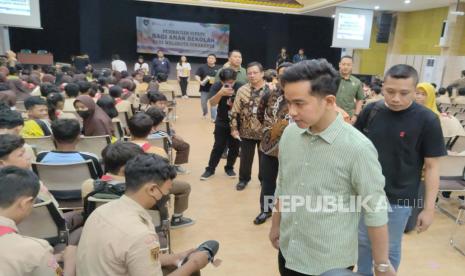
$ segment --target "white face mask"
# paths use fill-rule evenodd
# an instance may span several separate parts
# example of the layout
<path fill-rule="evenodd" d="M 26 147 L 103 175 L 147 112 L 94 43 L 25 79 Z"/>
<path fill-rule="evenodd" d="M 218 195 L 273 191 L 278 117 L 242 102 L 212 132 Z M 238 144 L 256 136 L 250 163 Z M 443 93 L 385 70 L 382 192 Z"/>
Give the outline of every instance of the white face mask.
<path fill-rule="evenodd" d="M 16 110 L 16 106 L 14 106 L 9 109 L 13 110 Z"/>

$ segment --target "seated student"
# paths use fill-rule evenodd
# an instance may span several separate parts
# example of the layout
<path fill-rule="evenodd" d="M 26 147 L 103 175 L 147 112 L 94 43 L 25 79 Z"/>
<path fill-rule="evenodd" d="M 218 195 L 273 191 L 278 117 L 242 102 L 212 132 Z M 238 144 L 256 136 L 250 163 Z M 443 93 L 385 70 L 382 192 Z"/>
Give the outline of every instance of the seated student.
<path fill-rule="evenodd" d="M 162 73 L 158 73 L 156 77 L 157 82 L 159 86 L 158 89 L 160 92 L 165 93 L 171 93 L 173 90 L 174 92 L 174 87 L 166 81 L 168 81 L 168 74 Z"/>
<path fill-rule="evenodd" d="M 48 106 L 48 110 L 49 118 L 52 121 L 59 119 L 76 119 L 76 116 L 72 113 L 65 113 L 63 112 L 64 104 L 64 98 L 61 93 L 49 93 L 46 98 Z"/>
<path fill-rule="evenodd" d="M 366 100 L 365 105 L 367 105 L 370 103 L 382 100 L 384 100 L 384 96 L 381 93 L 381 87 L 377 85 L 372 85 L 370 88 L 371 92 L 369 98 Z"/>
<path fill-rule="evenodd" d="M 18 233 L 17 225 L 31 214 L 35 199 L 39 192 L 40 186 L 38 177 L 31 171 L 11 166 L 0 169 L 0 247 L 3 252 L 9 252 L 1 255 L 0 264 L 2 275 L 62 275 L 63 271 L 57 262 L 57 260 L 53 253 L 53 249 L 45 240 L 24 236 Z"/>
<path fill-rule="evenodd" d="M 40 152 L 37 156 L 36 161 L 42 163 L 73 163 L 80 162 L 91 159 L 95 170 L 91 173 L 94 179 L 102 176 L 103 172 L 97 156 L 91 153 L 76 151 L 76 145 L 78 144 L 80 136 L 80 126 L 78 121 L 73 119 L 60 119 L 53 122 L 51 126 L 53 134 L 53 139 L 56 145 L 57 150 L 46 152 Z"/>
<path fill-rule="evenodd" d="M 69 83 L 64 87 L 65 91 L 66 97 L 63 109 L 63 111 L 68 112 L 75 112 L 74 106 L 74 102 L 75 100 L 79 95 L 79 85 L 78 85 L 75 83 Z"/>
<path fill-rule="evenodd" d="M 127 112 L 129 117 L 130 119 L 133 115 L 132 106 L 130 102 L 121 98 L 123 90 L 120 86 L 116 85 L 110 88 L 109 93 L 111 97 L 115 100 L 115 105 L 118 112 Z"/>
<path fill-rule="evenodd" d="M 91 86 L 90 82 L 89 82 L 85 80 L 80 80 L 82 81 L 78 81 L 77 84 L 79 87 L 80 95 L 86 95 L 90 96 L 90 92 Z"/>
<path fill-rule="evenodd" d="M 176 171 L 165 159 L 156 155 L 144 154 L 131 159 L 125 166 L 126 190 L 125 195 L 118 199 L 97 208 L 86 221 L 77 253 L 77 275 L 163 275 L 161 268 L 165 266 L 177 266 L 191 250 L 176 254 L 160 254 L 160 247 L 152 220 L 146 210 L 153 207 L 163 196 L 168 194 L 172 185 L 172 181 L 176 176 Z M 198 251 L 192 253 L 186 263 L 174 271 L 172 275 L 190 275 L 207 265 L 208 261 L 206 253 Z"/>
<path fill-rule="evenodd" d="M 8 110 L 0 110 L 0 134 L 10 134 L 19 136 L 22 129 L 24 125 L 24 120 L 19 112 L 7 109 Z M 24 144 L 25 151 L 31 158 L 35 159 L 35 154 L 31 146 L 27 144 Z"/>
<path fill-rule="evenodd" d="M 150 153 L 158 155 L 168 160 L 167 154 L 163 148 L 153 146 L 146 140 L 152 129 L 153 122 L 149 115 L 142 113 L 138 113 L 129 120 L 128 124 L 131 135 L 131 142 L 140 146 L 145 153 Z M 191 225 L 195 222 L 191 219 L 183 217 L 183 212 L 188 208 L 188 199 L 191 189 L 189 183 L 175 179 L 171 193 L 175 195 L 175 208 L 171 223 L 171 228 L 176 228 Z M 176 204 L 180 204 L 177 207 Z"/>
<path fill-rule="evenodd" d="M 443 87 L 440 87 L 438 91 L 439 97 L 436 98 L 436 102 L 439 104 L 451 104 L 451 100 L 447 92 L 447 89 Z"/>
<path fill-rule="evenodd" d="M 171 136 L 172 148 L 176 151 L 176 155 L 174 163 L 179 174 L 185 174 L 190 173 L 180 165 L 188 163 L 190 148 L 189 143 L 185 142 L 182 137 L 181 137 L 175 133 L 174 129 L 170 123 L 169 129 L 171 131 L 167 135 Z M 162 94 L 158 92 L 151 91 L 149 94 L 149 98 L 151 107 L 157 108 L 162 111 L 167 110 L 167 101 L 166 97 Z"/>
<path fill-rule="evenodd" d="M 83 132 L 85 136 L 95 136 L 106 135 L 113 136 L 114 131 L 113 126 L 111 119 L 95 102 L 90 96 L 82 95 L 77 97 L 74 103 L 75 110 L 83 120 Z"/>
<path fill-rule="evenodd" d="M 50 122 L 48 116 L 48 108 L 46 100 L 39 96 L 31 96 L 24 101 L 24 105 L 27 111 L 28 116 L 28 120 L 24 124 L 24 126 L 21 132 L 21 136 L 27 138 L 36 137 L 51 136 Z"/>
<path fill-rule="evenodd" d="M 465 105 L 465 87 L 463 87 L 458 89 L 458 96 L 453 99 L 453 104 L 458 104 Z"/>
<path fill-rule="evenodd" d="M 111 97 L 107 95 L 102 95 L 98 101 L 96 102 L 99 107 L 113 120 L 113 119 L 118 117 L 118 111 L 116 108 L 115 104 L 115 100 Z"/>

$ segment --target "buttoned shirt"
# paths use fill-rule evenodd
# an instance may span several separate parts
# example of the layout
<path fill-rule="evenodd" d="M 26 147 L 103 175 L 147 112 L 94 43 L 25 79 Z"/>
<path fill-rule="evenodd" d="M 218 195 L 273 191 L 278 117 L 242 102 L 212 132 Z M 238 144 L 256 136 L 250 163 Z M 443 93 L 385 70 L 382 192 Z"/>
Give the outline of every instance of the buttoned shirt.
<path fill-rule="evenodd" d="M 336 101 L 337 105 L 348 113 L 351 118 L 354 114 L 355 108 L 355 100 L 363 100 L 364 96 L 363 87 L 361 81 L 357 78 L 351 75 L 348 79 L 341 78 L 340 82 L 336 96 Z"/>
<path fill-rule="evenodd" d="M 332 268 L 348 267 L 357 263 L 358 227 L 360 216 L 360 210 L 364 210 L 364 221 L 367 226 L 381 226 L 387 224 L 387 203 L 384 191 L 384 179 L 375 147 L 362 133 L 343 121 L 342 115 L 338 114 L 336 119 L 322 133 L 313 133 L 307 129 L 299 129 L 296 124 L 289 125 L 285 130 L 280 142 L 278 185 L 275 194 L 280 199 L 281 208 L 280 239 L 280 249 L 286 261 L 286 268 L 305 274 L 318 275 Z M 304 206 L 292 208 L 291 201 L 304 201 Z M 336 209 L 329 203 L 335 200 L 337 205 Z M 367 201 L 363 207 L 358 200 Z"/>
<path fill-rule="evenodd" d="M 161 276 L 162 274 L 159 258 L 160 247 L 152 220 L 147 211 L 138 203 L 125 195 L 120 198 L 97 208 L 89 217 L 85 224 L 79 244 L 77 254 L 77 275 L 93 276 L 97 276 L 109 275 L 107 276 L 148 275 Z"/>

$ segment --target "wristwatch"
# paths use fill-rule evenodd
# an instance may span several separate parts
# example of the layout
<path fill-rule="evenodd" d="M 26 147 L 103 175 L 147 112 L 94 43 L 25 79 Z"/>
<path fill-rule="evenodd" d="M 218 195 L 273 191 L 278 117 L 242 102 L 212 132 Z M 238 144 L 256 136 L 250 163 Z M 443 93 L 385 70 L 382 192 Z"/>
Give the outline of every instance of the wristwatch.
<path fill-rule="evenodd" d="M 388 261 L 387 263 L 375 264 L 377 263 L 373 262 L 373 265 L 376 271 L 379 272 L 388 272 L 390 268 L 390 262 Z"/>

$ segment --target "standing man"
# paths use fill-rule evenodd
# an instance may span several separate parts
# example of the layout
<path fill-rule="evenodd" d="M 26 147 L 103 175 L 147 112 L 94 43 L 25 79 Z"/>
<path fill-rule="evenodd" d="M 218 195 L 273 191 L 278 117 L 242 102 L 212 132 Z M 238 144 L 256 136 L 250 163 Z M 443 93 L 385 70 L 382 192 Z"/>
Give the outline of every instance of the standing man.
<path fill-rule="evenodd" d="M 374 146 L 365 136 L 344 121 L 342 117 L 336 110 L 336 98 L 338 74 L 326 60 L 311 60 L 301 62 L 287 69 L 281 79 L 289 110 L 289 114 L 296 123 L 288 126 L 285 130 L 280 142 L 278 187 L 275 194 L 277 211 L 273 214 L 270 238 L 273 246 L 279 250 L 279 269 L 282 276 L 307 275 L 317 275 L 334 268 L 353 268 L 356 262 L 358 224 L 360 220 L 360 210 L 364 213 L 364 222 L 368 227 L 378 276 L 396 275 L 389 263 L 388 252 L 387 209 L 384 189 L 384 179 Z"/>
<path fill-rule="evenodd" d="M 220 71 L 219 76 L 221 81 L 214 83 L 210 90 L 209 98 L 211 107 L 218 107 L 218 111 L 215 123 L 214 136 L 214 144 L 211 153 L 208 166 L 205 170 L 200 179 L 205 180 L 214 175 L 217 166 L 226 147 L 228 148 L 227 158 L 227 162 L 224 168 L 226 174 L 230 177 L 236 177 L 236 173 L 234 171 L 234 165 L 239 153 L 239 141 L 231 136 L 230 119 L 230 114 L 236 93 L 242 85 L 235 81 L 237 72 L 231 68 L 225 68 Z"/>
<path fill-rule="evenodd" d="M 264 70 L 262 65 L 257 62 L 253 62 L 247 65 L 247 75 L 249 82 L 239 89 L 235 98 L 231 113 L 231 120 L 230 124 L 232 137 L 241 141 L 239 181 L 236 186 L 237 191 L 243 190 L 251 179 L 251 173 L 253 161 L 255 153 L 255 148 L 257 148 L 259 156 L 259 162 L 260 164 L 261 152 L 259 147 L 263 134 L 263 128 L 257 116 L 259 103 L 264 94 L 269 93 L 269 89 L 264 80 Z M 259 168 L 259 178 L 261 182 L 261 174 Z"/>
<path fill-rule="evenodd" d="M 157 56 L 152 62 L 152 75 L 156 77 L 158 74 L 159 73 L 163 73 L 167 75 L 168 77 L 170 70 L 170 64 L 169 60 L 165 57 L 163 51 L 159 50 L 157 52 Z"/>
<path fill-rule="evenodd" d="M 118 54 L 114 54 L 112 57 L 112 59 L 111 66 L 113 71 L 121 72 L 126 71 L 127 71 L 127 67 L 126 63 L 122 60 L 120 58 Z"/>
<path fill-rule="evenodd" d="M 437 196 L 439 183 L 439 157 L 447 154 L 439 119 L 437 115 L 425 107 L 413 101 L 418 81 L 418 75 L 415 69 L 409 65 L 399 64 L 390 68 L 385 75 L 383 87 L 384 101 L 373 102 L 365 108 L 355 126 L 371 140 L 377 149 L 383 172 L 386 179 L 384 188 L 392 210 L 389 214 L 389 258 L 396 271 L 399 266 L 401 258 L 401 242 L 404 231 L 413 207 L 424 207 L 423 211 L 419 215 L 417 221 L 417 232 L 426 231 L 433 221 L 435 209 L 435 201 Z M 359 248 L 358 271 L 364 275 L 372 275 L 372 257 L 370 244 L 366 227 L 360 223 L 359 236 Z M 424 177 L 425 193 L 424 202 L 416 202 L 423 173 Z"/>
<path fill-rule="evenodd" d="M 304 52 L 304 49 L 302 48 L 301 47 L 296 55 L 294 55 L 293 59 L 293 63 L 297 63 L 307 59 L 307 57 Z"/>
<path fill-rule="evenodd" d="M 243 85 L 247 83 L 248 81 L 247 76 L 246 69 L 241 66 L 242 62 L 242 55 L 240 51 L 238 50 L 232 50 L 228 55 L 228 62 L 223 66 L 223 70 L 225 68 L 230 68 L 236 71 L 236 82 L 237 82 Z M 220 73 L 222 69 L 221 68 L 216 75 L 215 81 L 217 82 L 220 81 L 219 74 Z"/>
<path fill-rule="evenodd" d="M 195 79 L 200 83 L 201 105 L 204 119 L 208 113 L 208 97 L 210 90 L 211 86 L 215 83 L 215 77 L 218 72 L 220 68 L 216 64 L 216 57 L 213 53 L 207 56 L 207 63 L 199 67 L 195 75 Z M 211 120 L 214 122 L 216 118 L 216 111 L 217 113 L 216 107 L 211 106 Z"/>
<path fill-rule="evenodd" d="M 339 66 L 340 78 L 340 82 L 336 97 L 336 104 L 345 111 L 349 114 L 352 125 L 357 119 L 357 117 L 361 111 L 364 97 L 363 86 L 361 81 L 357 77 L 352 76 L 352 72 L 353 60 L 351 56 L 343 56 L 340 61 Z"/>

